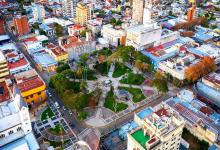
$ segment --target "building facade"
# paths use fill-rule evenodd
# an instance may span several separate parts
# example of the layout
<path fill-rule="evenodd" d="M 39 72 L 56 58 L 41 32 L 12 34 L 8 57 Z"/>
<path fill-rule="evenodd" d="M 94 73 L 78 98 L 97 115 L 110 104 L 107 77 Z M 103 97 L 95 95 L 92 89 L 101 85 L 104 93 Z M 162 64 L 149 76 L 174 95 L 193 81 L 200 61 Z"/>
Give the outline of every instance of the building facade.
<path fill-rule="evenodd" d="M 79 0 L 63 0 L 62 3 L 62 8 L 63 16 L 67 18 L 75 18 L 76 14 L 76 8 L 78 1 Z"/>
<path fill-rule="evenodd" d="M 76 8 L 76 12 L 75 21 L 76 23 L 84 26 L 85 25 L 87 25 L 89 19 L 90 21 L 91 17 L 91 11 L 90 7 L 86 4 L 80 3 L 78 3 Z"/>
<path fill-rule="evenodd" d="M 180 146 L 180 144 L 182 133 L 185 123 L 184 119 L 175 111 L 170 107 L 166 104 L 163 103 L 153 108 L 147 108 L 139 112 L 134 114 L 134 121 L 139 126 L 135 129 L 130 131 L 127 135 L 128 140 L 127 141 L 127 149 L 130 150 L 148 150 L 152 149 L 157 150 L 161 149 L 165 150 L 166 149 L 171 149 L 178 150 Z"/>
<path fill-rule="evenodd" d="M 46 85 L 44 82 L 37 73 L 34 69 L 32 69 L 30 70 L 16 74 L 15 77 L 16 83 L 17 81 L 17 86 L 21 93 L 21 95 L 25 101 L 26 101 L 28 105 L 37 104 L 42 102 L 46 100 Z"/>
<path fill-rule="evenodd" d="M 3 87 L 2 96 L 1 94 L 1 99 L 3 99 L 6 101 L 1 101 L 0 110 L 0 120 L 1 124 L 0 129 L 0 145 L 1 149 L 8 150 L 15 149 L 19 149 L 19 148 L 27 150 L 38 150 L 39 146 L 32 132 L 32 128 L 29 113 L 28 108 L 26 104 L 23 100 L 18 91 L 13 87 L 12 82 L 8 80 L 7 83 L 5 82 L 0 83 L 0 87 Z M 14 89 L 13 90 L 9 92 L 10 89 Z"/>
<path fill-rule="evenodd" d="M 143 16 L 144 10 L 145 0 L 133 0 L 132 3 L 132 19 L 136 21 L 137 21 L 137 22 L 142 24 L 143 22 Z"/>
<path fill-rule="evenodd" d="M 32 8 L 34 19 L 35 21 L 42 22 L 45 17 L 45 10 L 43 5 L 35 4 L 32 6 Z"/>
<path fill-rule="evenodd" d="M 28 33 L 29 32 L 29 28 L 27 18 L 27 16 L 25 16 L 17 15 L 17 16 L 13 18 L 13 22 L 15 29 L 16 33 L 19 35 L 23 35 Z"/>
<path fill-rule="evenodd" d="M 106 39 L 109 43 L 110 44 L 117 47 L 117 46 L 121 45 L 125 45 L 126 38 L 126 34 L 125 30 L 124 30 L 120 28 L 113 27 L 113 25 L 109 24 L 105 25 L 103 25 L 102 32 L 101 30 L 104 39 Z"/>
<path fill-rule="evenodd" d="M 5 77 L 9 76 L 9 71 L 6 58 L 5 58 L 4 54 L 0 51 L 0 82 L 4 81 L 5 79 Z"/>

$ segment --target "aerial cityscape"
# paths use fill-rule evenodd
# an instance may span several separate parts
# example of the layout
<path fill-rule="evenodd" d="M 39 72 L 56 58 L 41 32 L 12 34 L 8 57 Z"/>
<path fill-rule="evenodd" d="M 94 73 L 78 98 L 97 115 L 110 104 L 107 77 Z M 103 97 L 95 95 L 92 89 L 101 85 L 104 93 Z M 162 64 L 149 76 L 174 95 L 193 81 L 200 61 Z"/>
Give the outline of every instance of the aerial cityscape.
<path fill-rule="evenodd" d="M 0 0 L 0 150 L 220 150 L 220 0 L 215 0 Z"/>

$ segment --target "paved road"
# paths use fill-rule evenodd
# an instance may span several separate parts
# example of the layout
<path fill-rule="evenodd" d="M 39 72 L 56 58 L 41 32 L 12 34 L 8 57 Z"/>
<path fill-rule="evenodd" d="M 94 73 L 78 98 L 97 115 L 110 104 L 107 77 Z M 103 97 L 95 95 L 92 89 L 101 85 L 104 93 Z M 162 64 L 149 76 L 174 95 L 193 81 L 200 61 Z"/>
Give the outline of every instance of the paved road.
<path fill-rule="evenodd" d="M 86 128 L 84 127 L 83 127 L 82 123 L 77 120 L 76 114 L 72 113 L 70 116 L 69 110 L 63 110 L 63 107 L 64 105 L 62 101 L 54 91 L 55 90 L 51 89 L 47 86 L 47 90 L 51 93 L 52 97 L 51 95 L 52 100 L 47 101 L 51 104 L 56 101 L 58 102 L 60 106 L 60 110 L 63 115 L 64 113 L 64 116 L 63 116 L 66 120 L 71 126 L 72 130 L 78 134 L 84 130 Z M 17 38 L 7 30 L 7 34 L 10 36 L 11 40 L 15 42 L 16 46 L 25 56 L 29 62 L 32 68 L 34 68 L 39 74 L 46 84 L 48 85 L 48 82 L 44 77 L 42 73 L 36 66 L 36 64 L 32 57 L 28 54 L 26 50 L 22 44 L 17 42 L 16 40 Z"/>

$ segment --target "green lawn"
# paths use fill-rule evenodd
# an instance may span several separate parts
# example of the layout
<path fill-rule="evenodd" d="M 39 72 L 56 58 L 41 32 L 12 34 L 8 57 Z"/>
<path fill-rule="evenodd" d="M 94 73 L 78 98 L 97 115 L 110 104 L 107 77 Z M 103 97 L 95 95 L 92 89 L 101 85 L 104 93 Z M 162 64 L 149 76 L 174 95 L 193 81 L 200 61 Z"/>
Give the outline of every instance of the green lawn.
<path fill-rule="evenodd" d="M 41 121 L 46 120 L 48 117 L 51 118 L 55 115 L 54 114 L 50 108 L 47 108 L 41 115 Z"/>
<path fill-rule="evenodd" d="M 49 142 L 50 146 L 53 146 L 54 148 L 61 147 L 62 146 L 62 142 L 61 141 L 59 142 L 51 141 L 47 139 L 43 140 Z M 65 140 L 63 144 L 65 144 L 69 142 L 70 142 L 70 140 L 66 140 L 66 142 Z"/>
<path fill-rule="evenodd" d="M 142 92 L 141 89 L 137 88 L 122 87 L 119 87 L 119 89 L 124 89 L 133 95 L 132 101 L 135 102 L 133 103 L 139 102 L 145 99 L 145 97 Z"/>
<path fill-rule="evenodd" d="M 115 69 L 113 73 L 113 77 L 116 78 L 121 76 L 128 72 L 130 72 L 130 69 L 126 66 L 122 64 L 118 63 L 115 64 Z"/>
<path fill-rule="evenodd" d="M 115 112 L 115 107 L 113 106 L 116 106 L 116 112 L 119 112 L 127 108 L 128 106 L 128 105 L 124 103 L 120 103 L 115 101 L 114 96 L 113 90 L 112 90 L 110 91 L 109 91 L 105 100 L 104 107 L 105 107 Z"/>
<path fill-rule="evenodd" d="M 64 130 L 61 124 L 57 124 L 54 128 L 50 128 L 49 131 L 49 132 L 53 134 L 58 135 L 64 134 L 65 131 Z"/>
<path fill-rule="evenodd" d="M 101 64 L 99 64 L 97 63 L 94 68 L 104 76 L 107 76 L 108 72 L 110 68 L 110 64 L 111 63 L 105 62 Z"/>
<path fill-rule="evenodd" d="M 144 77 L 141 75 L 140 74 L 128 73 L 128 76 L 121 79 L 120 82 L 121 83 L 126 84 L 141 85 L 144 81 Z"/>

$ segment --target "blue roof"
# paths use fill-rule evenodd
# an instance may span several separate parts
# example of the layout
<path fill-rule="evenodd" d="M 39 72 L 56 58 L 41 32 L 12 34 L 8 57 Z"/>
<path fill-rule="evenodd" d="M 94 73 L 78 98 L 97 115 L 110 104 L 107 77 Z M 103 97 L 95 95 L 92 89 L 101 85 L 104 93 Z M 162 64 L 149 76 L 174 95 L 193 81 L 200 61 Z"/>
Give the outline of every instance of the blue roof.
<path fill-rule="evenodd" d="M 42 23 L 40 26 L 41 29 L 46 31 L 51 30 L 53 29 L 51 28 L 47 25 Z"/>
<path fill-rule="evenodd" d="M 214 36 L 209 35 L 203 32 L 205 31 L 201 30 L 197 32 L 196 33 L 194 36 L 196 38 L 200 40 L 205 41 L 212 38 Z"/>
<path fill-rule="evenodd" d="M 219 148 L 217 146 L 213 145 L 212 145 L 207 149 L 210 150 L 219 150 Z"/>
<path fill-rule="evenodd" d="M 152 114 L 153 112 L 153 110 L 151 108 L 147 108 L 137 113 L 138 117 L 142 119 Z"/>
<path fill-rule="evenodd" d="M 188 48 L 187 50 L 192 53 L 202 57 L 207 56 L 209 55 L 195 48 Z"/>

